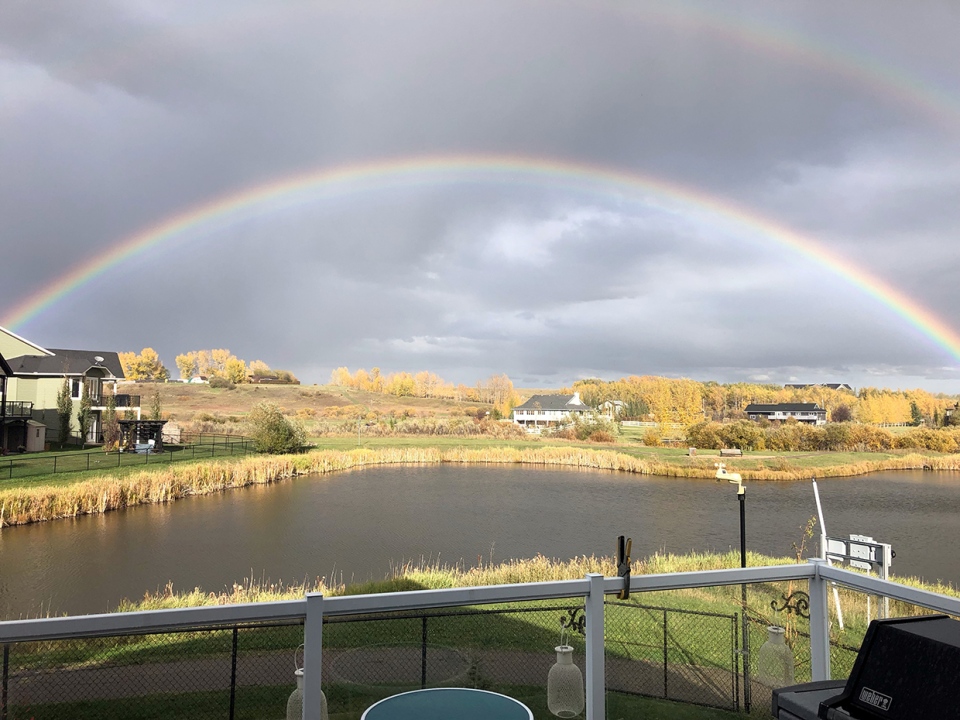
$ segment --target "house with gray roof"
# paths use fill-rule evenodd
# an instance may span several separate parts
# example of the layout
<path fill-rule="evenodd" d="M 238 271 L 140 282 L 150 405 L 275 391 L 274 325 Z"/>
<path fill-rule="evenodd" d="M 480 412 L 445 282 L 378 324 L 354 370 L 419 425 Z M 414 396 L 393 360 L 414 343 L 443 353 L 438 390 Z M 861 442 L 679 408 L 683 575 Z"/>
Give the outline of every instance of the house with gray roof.
<path fill-rule="evenodd" d="M 791 419 L 804 423 L 816 425 L 826 425 L 826 410 L 821 408 L 815 403 L 790 403 L 764 404 L 750 403 L 744 409 L 750 420 L 758 421 L 762 419 L 773 421 L 785 421 Z"/>
<path fill-rule="evenodd" d="M 532 429 L 568 423 L 572 421 L 574 416 L 581 416 L 593 410 L 581 400 L 579 393 L 575 392 L 571 395 L 535 395 L 522 404 L 514 408 L 513 413 L 514 423 Z"/>
<path fill-rule="evenodd" d="M 57 396 L 66 378 L 73 403 L 71 426 L 75 433 L 79 428 L 77 417 L 81 400 L 88 396 L 92 402 L 91 417 L 85 442 L 100 442 L 102 429 L 101 420 L 108 395 L 113 395 L 117 408 L 130 410 L 140 419 L 140 397 L 116 393 L 116 383 L 125 377 L 117 352 L 104 350 L 80 350 L 43 348 L 0 326 L 0 353 L 7 358 L 6 362 L 11 372 L 6 381 L 5 405 L 19 410 L 21 415 L 55 432 L 58 428 Z"/>

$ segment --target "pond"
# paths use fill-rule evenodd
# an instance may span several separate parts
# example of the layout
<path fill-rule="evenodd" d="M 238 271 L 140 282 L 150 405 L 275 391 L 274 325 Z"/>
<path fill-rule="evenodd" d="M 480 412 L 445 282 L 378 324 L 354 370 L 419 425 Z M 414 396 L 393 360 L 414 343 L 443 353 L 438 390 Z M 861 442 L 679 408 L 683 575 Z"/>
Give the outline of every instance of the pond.
<path fill-rule="evenodd" d="M 44 614 L 107 612 L 125 598 L 137 599 L 172 582 L 175 589 L 220 590 L 251 576 L 283 583 L 319 577 L 349 581 L 380 579 L 405 561 L 477 564 L 543 555 L 562 559 L 592 554 L 613 556 L 617 534 L 632 535 L 635 560 L 658 551 L 679 552 L 739 549 L 739 513 L 735 486 L 714 481 L 640 476 L 622 473 L 532 466 L 448 465 L 379 467 L 295 480 L 101 515 L 0 530 L 0 616 L 6 619 Z M 954 547 L 960 532 L 960 473 L 883 472 L 858 478 L 820 480 L 827 529 L 834 536 L 864 534 L 894 545 L 893 573 L 960 583 L 960 557 Z M 748 550 L 790 557 L 807 520 L 816 512 L 811 482 L 748 483 L 746 501 Z"/>

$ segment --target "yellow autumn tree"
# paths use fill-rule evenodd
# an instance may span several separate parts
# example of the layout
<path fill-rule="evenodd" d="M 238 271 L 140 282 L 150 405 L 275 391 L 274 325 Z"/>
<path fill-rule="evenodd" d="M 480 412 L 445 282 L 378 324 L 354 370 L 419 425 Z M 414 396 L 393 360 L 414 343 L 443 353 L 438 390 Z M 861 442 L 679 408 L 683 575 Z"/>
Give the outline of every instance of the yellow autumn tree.
<path fill-rule="evenodd" d="M 350 387 L 351 375 L 349 369 L 346 367 L 341 366 L 332 371 L 331 376 L 331 384 L 340 387 Z"/>
<path fill-rule="evenodd" d="M 197 366 L 197 352 L 189 352 L 176 356 L 175 363 L 179 371 L 181 379 L 188 380 L 198 373 Z"/>
<path fill-rule="evenodd" d="M 268 364 L 261 360 L 254 360 L 248 364 L 248 369 L 250 374 L 256 377 L 268 377 L 272 375 L 272 371 Z"/>
<path fill-rule="evenodd" d="M 384 391 L 389 394 L 399 397 L 409 397 L 414 395 L 416 386 L 413 376 L 406 372 L 389 374 L 384 387 Z"/>
<path fill-rule="evenodd" d="M 118 356 L 125 375 L 128 379 L 142 381 L 161 381 L 169 378 L 169 372 L 164 366 L 155 350 L 147 346 L 139 354 L 132 352 L 119 352 Z"/>
<path fill-rule="evenodd" d="M 247 368 L 244 361 L 235 357 L 231 357 L 226 361 L 224 371 L 224 376 L 231 382 L 235 384 L 241 384 L 247 382 Z"/>

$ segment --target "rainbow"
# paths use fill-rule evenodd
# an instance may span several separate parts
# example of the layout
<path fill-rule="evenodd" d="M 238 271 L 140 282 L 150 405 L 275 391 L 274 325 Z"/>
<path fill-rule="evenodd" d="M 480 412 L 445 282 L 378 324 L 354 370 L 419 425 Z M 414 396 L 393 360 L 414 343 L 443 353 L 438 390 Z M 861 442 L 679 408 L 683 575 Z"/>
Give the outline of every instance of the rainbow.
<path fill-rule="evenodd" d="M 642 18 L 655 18 L 664 24 L 679 25 L 688 23 L 734 45 L 749 48 L 763 54 L 799 64 L 845 80 L 856 86 L 867 88 L 877 97 L 924 114 L 951 134 L 960 129 L 960 96 L 955 88 L 948 88 L 932 83 L 920 76 L 888 63 L 879 57 L 862 52 L 853 52 L 839 46 L 820 41 L 814 37 L 744 15 L 731 14 L 724 3 L 709 3 L 705 5 L 692 5 L 681 1 L 649 7 L 626 0 L 622 4 L 623 12 Z"/>
<path fill-rule="evenodd" d="M 862 291 L 931 340 L 960 362 L 960 335 L 944 321 L 888 283 L 829 250 L 814 239 L 736 203 L 692 187 L 648 175 L 583 163 L 530 157 L 495 155 L 455 155 L 447 156 L 419 156 L 326 168 L 294 175 L 229 194 L 191 208 L 124 239 L 99 255 L 77 266 L 14 306 L 0 323 L 15 330 L 110 269 L 164 243 L 172 242 L 187 235 L 209 234 L 231 224 L 279 209 L 366 190 L 419 184 L 487 180 L 498 183 L 556 186 L 609 196 L 619 194 L 654 202 L 675 203 L 691 213 L 703 213 L 764 237 L 804 257 Z"/>

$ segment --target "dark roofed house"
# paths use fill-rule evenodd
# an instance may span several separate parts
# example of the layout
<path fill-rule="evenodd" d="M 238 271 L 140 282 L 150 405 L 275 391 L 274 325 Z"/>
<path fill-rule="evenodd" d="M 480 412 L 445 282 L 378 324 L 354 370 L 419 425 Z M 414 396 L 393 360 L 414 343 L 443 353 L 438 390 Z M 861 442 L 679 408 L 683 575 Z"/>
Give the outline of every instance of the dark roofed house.
<path fill-rule="evenodd" d="M 86 395 L 92 402 L 90 426 L 85 441 L 90 442 L 101 442 L 101 416 L 106 407 L 106 394 L 113 394 L 118 408 L 133 410 L 140 417 L 140 396 L 115 394 L 116 383 L 125 377 L 117 352 L 101 350 L 46 349 L 33 344 L 0 327 L 0 351 L 21 353 L 14 357 L 7 355 L 7 361 L 12 375 L 7 382 L 9 400 L 21 407 L 31 406 L 26 417 L 53 430 L 58 429 L 57 396 L 66 378 L 73 403 L 72 427 L 78 428 L 77 415 L 81 399 Z M 105 394 L 103 389 L 112 387 L 114 392 Z"/>
<path fill-rule="evenodd" d="M 761 404 L 752 403 L 746 406 L 745 410 L 750 420 L 757 421 L 761 419 L 766 419 L 772 421 L 785 421 L 789 419 L 793 419 L 799 422 L 817 425 L 826 424 L 826 411 L 814 403 L 795 403 Z"/>
<path fill-rule="evenodd" d="M 535 395 L 521 405 L 513 409 L 513 418 L 515 423 L 525 427 L 533 429 L 570 422 L 574 415 L 582 415 L 593 410 L 581 400 L 578 391 L 570 395 Z"/>

